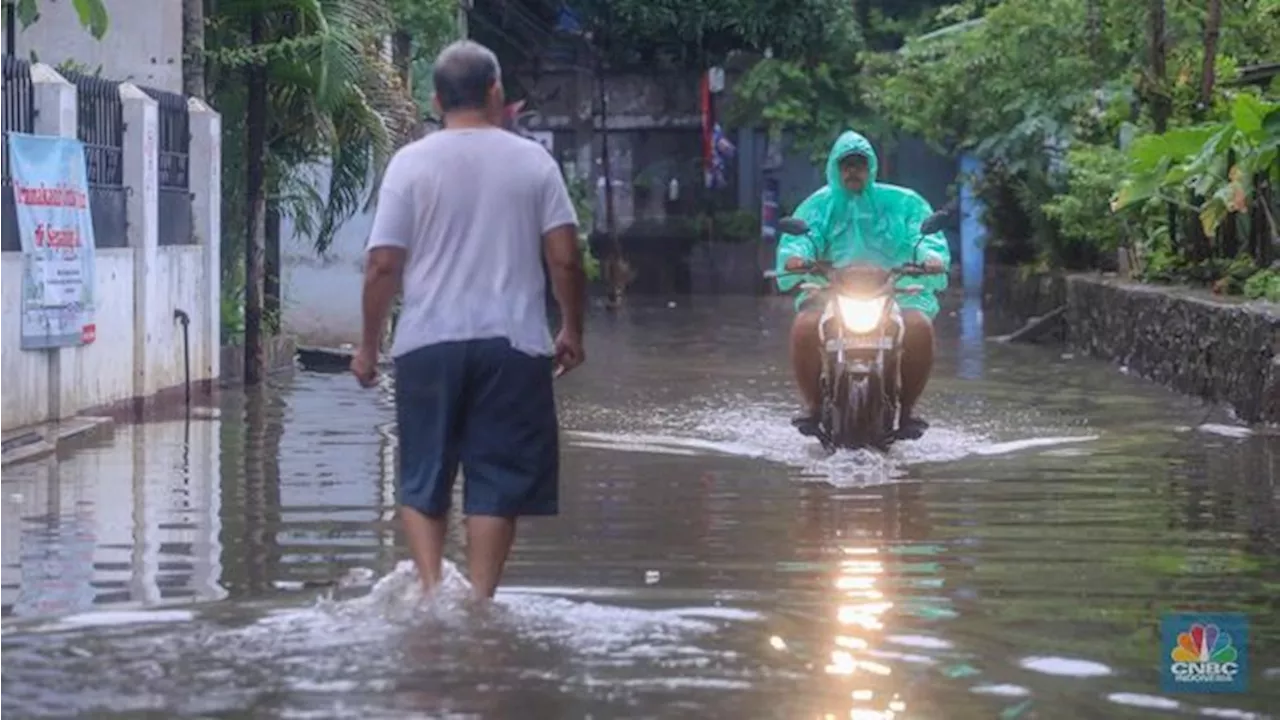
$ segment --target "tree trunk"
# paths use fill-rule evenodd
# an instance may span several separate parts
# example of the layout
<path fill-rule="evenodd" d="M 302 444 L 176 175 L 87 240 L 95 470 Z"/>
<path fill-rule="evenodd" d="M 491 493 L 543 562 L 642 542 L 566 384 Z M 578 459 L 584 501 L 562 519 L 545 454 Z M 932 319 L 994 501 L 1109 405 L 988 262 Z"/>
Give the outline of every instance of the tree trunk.
<path fill-rule="evenodd" d="M 278 195 L 278 188 L 273 186 L 279 183 L 272 183 L 273 187 L 267 195 L 270 199 L 265 202 L 264 222 L 265 260 L 263 281 L 264 287 L 264 334 L 274 336 L 280 333 L 282 320 L 281 313 L 282 304 L 281 299 L 282 266 L 281 261 L 281 217 L 279 204 L 275 199 Z"/>
<path fill-rule="evenodd" d="M 600 118 L 599 129 L 601 136 L 601 169 L 604 186 L 605 216 L 605 228 L 611 243 L 611 253 L 608 263 L 607 280 L 608 278 L 610 308 L 619 304 L 625 287 L 625 267 L 621 242 L 617 232 L 615 210 L 613 180 L 608 129 L 608 106 L 603 61 L 598 61 L 596 65 L 597 88 Z"/>
<path fill-rule="evenodd" d="M 393 65 L 397 70 L 406 93 L 412 95 L 412 36 L 406 30 L 396 30 L 392 38 Z"/>
<path fill-rule="evenodd" d="M 204 44 L 205 22 L 204 0 L 182 0 L 182 26 L 183 92 L 188 96 L 204 99 L 206 95 Z"/>
<path fill-rule="evenodd" d="M 1101 61 L 1101 17 L 1100 0 L 1088 0 L 1086 7 L 1087 41 L 1090 52 L 1095 61 Z"/>
<path fill-rule="evenodd" d="M 1204 28 L 1203 45 L 1204 49 L 1200 91 L 1197 112 L 1201 117 L 1212 107 L 1215 81 L 1216 56 L 1221 27 L 1222 11 L 1221 0 L 1209 0 Z"/>
<path fill-rule="evenodd" d="M 264 269 L 265 259 L 265 171 L 267 104 L 266 66 L 252 63 L 245 70 L 247 94 L 246 125 L 246 234 L 245 353 L 245 384 L 252 385 L 261 382 L 265 375 L 265 356 L 263 338 Z M 261 10 L 254 9 L 250 21 L 250 43 L 259 47 L 265 40 L 265 22 Z"/>
<path fill-rule="evenodd" d="M 1164 0 L 1149 0 L 1148 13 L 1148 37 L 1150 60 L 1151 85 L 1148 89 L 1154 126 L 1157 133 L 1165 133 L 1171 111 L 1167 85 L 1166 13 Z"/>
<path fill-rule="evenodd" d="M 871 0 L 855 0 L 855 6 L 859 28 L 863 36 L 864 42 L 868 42 L 871 26 Z M 875 50 L 880 48 L 870 48 Z"/>

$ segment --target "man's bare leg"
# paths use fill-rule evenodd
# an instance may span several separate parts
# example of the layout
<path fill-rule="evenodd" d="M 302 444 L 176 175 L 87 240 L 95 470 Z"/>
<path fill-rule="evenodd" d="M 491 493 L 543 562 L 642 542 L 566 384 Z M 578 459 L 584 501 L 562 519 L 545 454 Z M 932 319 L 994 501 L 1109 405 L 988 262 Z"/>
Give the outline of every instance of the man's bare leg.
<path fill-rule="evenodd" d="M 899 435 L 906 439 L 915 439 L 920 437 L 928 425 L 915 414 L 915 408 L 926 387 L 932 370 L 934 358 L 934 336 L 932 323 L 926 315 L 916 310 L 904 310 L 902 314 L 905 327 L 901 371 L 901 391 Z"/>
<path fill-rule="evenodd" d="M 505 564 L 514 541 L 516 522 L 514 518 L 475 515 L 467 518 L 468 547 L 467 551 L 470 579 L 475 597 L 479 599 L 493 598 L 502 575 Z"/>
<path fill-rule="evenodd" d="M 447 516 L 430 517 L 413 508 L 402 505 L 398 510 L 405 532 L 412 557 L 425 591 L 430 593 L 438 586 L 442 578 L 442 561 L 448 523 Z"/>
<path fill-rule="evenodd" d="M 802 433 L 811 434 L 816 431 L 821 405 L 820 377 L 822 370 L 822 362 L 819 345 L 819 327 L 821 312 L 817 310 L 805 310 L 796 315 L 791 329 L 790 346 L 791 362 L 794 375 L 804 406 L 804 414 L 795 420 L 795 424 Z"/>

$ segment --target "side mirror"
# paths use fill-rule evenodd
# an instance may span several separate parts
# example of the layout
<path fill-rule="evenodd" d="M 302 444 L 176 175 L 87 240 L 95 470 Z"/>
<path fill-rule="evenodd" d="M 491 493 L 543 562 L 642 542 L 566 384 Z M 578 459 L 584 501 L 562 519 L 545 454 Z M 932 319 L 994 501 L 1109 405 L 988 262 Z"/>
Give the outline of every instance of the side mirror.
<path fill-rule="evenodd" d="M 930 235 L 944 228 L 948 219 L 955 212 L 958 207 L 958 203 L 954 198 L 943 207 L 931 215 L 923 221 L 920 227 L 920 235 Z"/>
<path fill-rule="evenodd" d="M 792 217 L 788 217 L 778 220 L 778 228 L 782 233 L 790 235 L 806 235 L 809 231 L 809 227 L 806 222 L 800 219 Z"/>
<path fill-rule="evenodd" d="M 920 230 L 921 235 L 929 235 L 937 232 L 942 229 L 948 214 L 945 209 L 934 213 L 921 223 Z"/>

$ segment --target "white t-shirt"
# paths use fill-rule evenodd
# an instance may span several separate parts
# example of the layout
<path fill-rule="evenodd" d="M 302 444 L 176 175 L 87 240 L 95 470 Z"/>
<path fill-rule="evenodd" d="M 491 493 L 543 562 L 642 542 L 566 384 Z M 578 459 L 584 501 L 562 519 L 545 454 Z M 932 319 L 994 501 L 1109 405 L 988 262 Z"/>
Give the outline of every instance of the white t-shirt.
<path fill-rule="evenodd" d="M 383 180 L 367 248 L 400 247 L 408 251 L 403 280 L 403 300 L 391 353 L 397 357 L 423 346 L 444 342 L 501 337 L 509 340 L 514 348 L 530 355 L 552 355 L 553 346 L 547 321 L 542 237 L 548 230 L 578 222 L 558 165 L 540 144 L 497 128 L 437 131 L 400 149 L 390 161 Z"/>

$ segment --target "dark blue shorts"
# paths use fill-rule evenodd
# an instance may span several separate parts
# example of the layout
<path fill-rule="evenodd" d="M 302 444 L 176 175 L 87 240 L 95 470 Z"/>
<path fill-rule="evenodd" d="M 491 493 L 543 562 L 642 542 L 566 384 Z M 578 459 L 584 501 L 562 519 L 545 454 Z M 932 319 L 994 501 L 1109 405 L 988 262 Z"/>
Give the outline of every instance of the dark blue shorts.
<path fill-rule="evenodd" d="M 396 406 L 400 457 L 399 502 L 432 517 L 444 516 L 450 509 L 453 485 L 460 464 L 465 478 L 463 503 L 465 515 L 512 517 L 523 515 L 555 515 L 558 510 L 558 427 L 553 389 L 553 366 L 551 357 L 527 355 L 513 348 L 506 339 L 483 339 L 435 344 L 418 348 L 395 359 Z"/>

